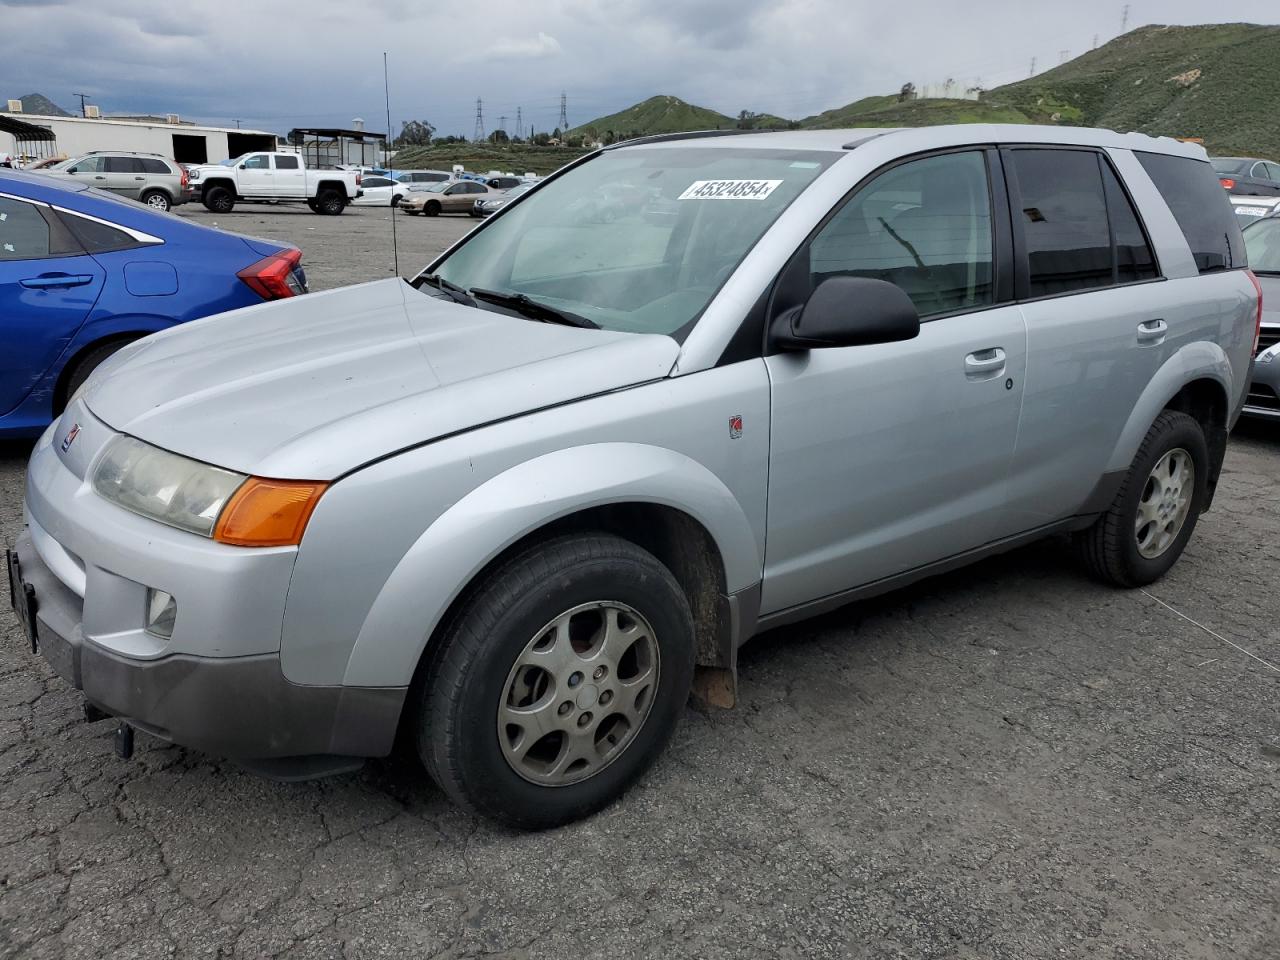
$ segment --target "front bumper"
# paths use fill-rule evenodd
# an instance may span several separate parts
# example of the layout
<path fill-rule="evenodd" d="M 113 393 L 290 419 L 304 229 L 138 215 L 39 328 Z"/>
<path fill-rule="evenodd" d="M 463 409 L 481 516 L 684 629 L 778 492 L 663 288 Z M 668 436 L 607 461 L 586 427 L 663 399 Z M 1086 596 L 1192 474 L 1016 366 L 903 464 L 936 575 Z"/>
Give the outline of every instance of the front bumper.
<path fill-rule="evenodd" d="M 70 411 L 81 428 L 75 443 L 60 451 L 61 426 L 44 434 L 33 452 L 27 482 L 27 526 L 15 546 L 23 583 L 33 587 L 37 606 L 33 620 L 39 652 L 55 671 L 100 709 L 165 740 L 239 760 L 384 756 L 391 750 L 406 689 L 300 685 L 286 680 L 280 665 L 280 634 L 294 551 L 226 547 L 136 516 L 98 498 L 85 479 L 110 430 L 79 403 Z M 159 639 L 145 630 L 146 588 L 166 590 L 177 599 L 178 609 L 172 639 Z"/>
<path fill-rule="evenodd" d="M 1244 415 L 1280 420 L 1280 357 L 1267 362 L 1254 362 L 1252 366 L 1252 378 L 1243 410 Z"/>

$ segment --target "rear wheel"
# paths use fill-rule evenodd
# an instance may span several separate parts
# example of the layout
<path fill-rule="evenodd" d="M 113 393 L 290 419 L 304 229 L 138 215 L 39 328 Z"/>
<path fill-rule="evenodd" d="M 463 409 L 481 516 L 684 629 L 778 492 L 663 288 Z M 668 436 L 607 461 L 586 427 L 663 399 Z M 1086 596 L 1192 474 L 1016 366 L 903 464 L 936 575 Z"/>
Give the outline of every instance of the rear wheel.
<path fill-rule="evenodd" d="M 442 209 L 439 202 L 434 200 L 429 202 L 424 206 L 423 213 L 427 216 L 435 217 L 439 215 Z"/>
<path fill-rule="evenodd" d="M 455 801 L 472 811 L 516 827 L 542 829 L 584 817 L 612 801 L 649 767 L 667 743 L 687 700 L 693 674 L 694 628 L 687 600 L 673 576 L 655 557 L 630 542 L 600 533 L 560 537 L 519 555 L 495 571 L 458 613 L 441 637 L 419 690 L 417 733 L 418 752 L 431 775 Z"/>
<path fill-rule="evenodd" d="M 230 213 L 235 207 L 235 197 L 227 188 L 219 186 L 213 186 L 206 191 L 203 198 L 203 203 L 208 210 L 217 213 Z"/>
<path fill-rule="evenodd" d="M 1159 415 L 1146 435 L 1110 508 L 1087 530 L 1076 535 L 1076 547 L 1093 577 L 1124 588 L 1141 586 L 1157 580 L 1171 568 L 1181 554 L 1191 536 L 1204 505 L 1208 487 L 1209 457 L 1203 430 L 1198 421 L 1184 413 L 1166 410 Z"/>
<path fill-rule="evenodd" d="M 164 211 L 169 211 L 172 205 L 170 199 L 167 194 L 160 190 L 150 190 L 143 193 L 140 198 L 140 201 L 153 209 Z"/>
<path fill-rule="evenodd" d="M 340 193 L 334 190 L 326 190 L 317 197 L 315 211 L 324 215 L 340 215 L 346 207 L 346 200 Z"/>

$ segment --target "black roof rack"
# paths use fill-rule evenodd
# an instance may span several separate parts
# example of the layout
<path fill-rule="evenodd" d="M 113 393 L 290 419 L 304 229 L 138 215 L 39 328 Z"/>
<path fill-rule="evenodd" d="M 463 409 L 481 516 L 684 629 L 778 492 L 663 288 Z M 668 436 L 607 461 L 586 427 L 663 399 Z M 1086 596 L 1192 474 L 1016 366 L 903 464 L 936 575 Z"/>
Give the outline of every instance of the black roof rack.
<path fill-rule="evenodd" d="M 731 136 L 749 134 L 775 132 L 779 131 L 763 129 L 722 129 L 659 134 L 625 140 L 604 147 L 603 150 L 610 150 L 626 146 L 630 146 L 695 139 Z"/>
<path fill-rule="evenodd" d="M 897 132 L 897 128 L 892 128 L 846 143 L 842 145 L 842 150 L 852 150 L 870 141 L 887 135 L 890 133 Z"/>

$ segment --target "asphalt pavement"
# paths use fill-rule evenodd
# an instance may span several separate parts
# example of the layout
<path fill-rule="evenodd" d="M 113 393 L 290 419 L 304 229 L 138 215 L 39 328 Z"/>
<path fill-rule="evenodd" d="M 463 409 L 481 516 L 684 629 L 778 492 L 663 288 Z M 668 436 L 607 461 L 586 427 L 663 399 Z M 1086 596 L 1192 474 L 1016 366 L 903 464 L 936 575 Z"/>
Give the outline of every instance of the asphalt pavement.
<path fill-rule="evenodd" d="M 1233 436 L 1217 501 L 1169 577 L 1145 591 L 1117 591 L 1086 580 L 1060 541 L 1045 542 L 755 640 L 743 650 L 739 708 L 709 712 L 691 704 L 670 751 L 629 796 L 589 821 L 541 834 L 515 834 L 460 814 L 408 759 L 372 762 L 359 774 L 295 785 L 264 781 L 220 760 L 140 736 L 132 761 L 113 756 L 110 722 L 84 723 L 79 698 L 24 647 L 7 604 L 0 611 L 0 956 L 31 958 L 283 957 L 720 958 L 1134 958 L 1276 960 L 1280 949 L 1280 427 L 1249 424 Z M 388 212 L 363 208 L 329 219 L 300 208 L 242 207 L 223 217 L 187 207 L 183 216 L 301 245 L 314 289 L 391 275 Z M 398 218 L 402 273 L 409 273 L 472 226 L 467 218 Z M 0 540 L 10 544 L 20 531 L 25 446 L 0 445 Z"/>

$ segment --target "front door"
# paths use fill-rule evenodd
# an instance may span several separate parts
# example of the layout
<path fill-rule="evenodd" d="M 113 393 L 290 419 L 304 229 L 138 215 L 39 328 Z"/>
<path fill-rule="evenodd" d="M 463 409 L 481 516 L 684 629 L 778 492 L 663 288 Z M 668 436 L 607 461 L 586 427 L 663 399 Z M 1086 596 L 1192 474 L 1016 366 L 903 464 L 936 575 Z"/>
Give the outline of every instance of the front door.
<path fill-rule="evenodd" d="M 238 174 L 239 194 L 248 197 L 275 197 L 274 176 L 271 167 L 271 158 L 269 154 L 252 154 L 241 162 Z"/>
<path fill-rule="evenodd" d="M 40 207 L 24 201 L 0 196 L 0 417 L 19 405 L 63 352 L 96 302 L 106 275 L 94 259 L 81 251 L 59 223 L 55 234 Z"/>
<path fill-rule="evenodd" d="M 1005 480 L 1015 444 L 1026 363 L 1026 329 L 1019 309 L 998 292 L 995 251 L 1007 249 L 1007 217 L 1002 200 L 992 205 L 989 165 L 997 161 L 982 150 L 967 150 L 903 162 L 884 171 L 850 197 L 788 266 L 774 304 L 785 309 L 787 296 L 799 303 L 821 280 L 837 274 L 870 277 L 894 282 L 910 295 L 922 317 L 920 337 L 907 342 L 773 354 L 766 359 L 772 386 L 772 418 L 763 614 L 790 608 L 962 553 L 1010 533 Z"/>

